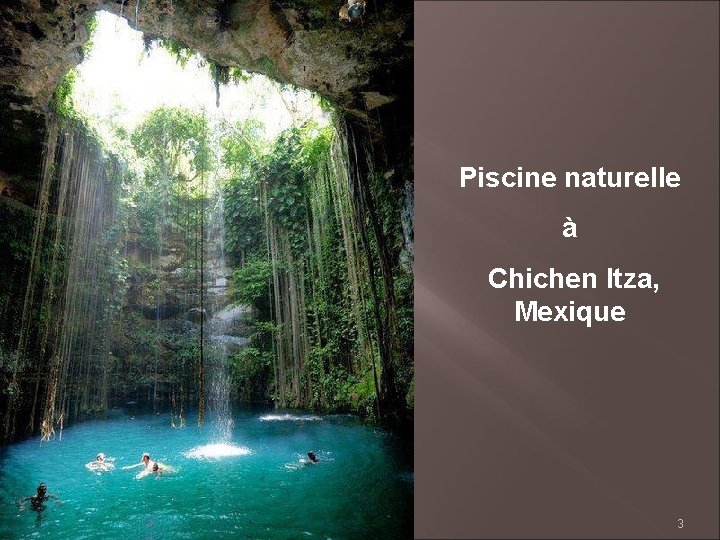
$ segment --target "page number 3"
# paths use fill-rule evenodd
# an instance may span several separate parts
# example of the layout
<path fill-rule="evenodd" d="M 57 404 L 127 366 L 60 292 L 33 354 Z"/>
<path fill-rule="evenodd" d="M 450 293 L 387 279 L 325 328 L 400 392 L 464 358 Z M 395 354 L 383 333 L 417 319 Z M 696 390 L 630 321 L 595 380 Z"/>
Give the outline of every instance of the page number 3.
<path fill-rule="evenodd" d="M 677 528 L 682 529 L 684 526 L 684 520 L 681 518 L 677 520 Z"/>

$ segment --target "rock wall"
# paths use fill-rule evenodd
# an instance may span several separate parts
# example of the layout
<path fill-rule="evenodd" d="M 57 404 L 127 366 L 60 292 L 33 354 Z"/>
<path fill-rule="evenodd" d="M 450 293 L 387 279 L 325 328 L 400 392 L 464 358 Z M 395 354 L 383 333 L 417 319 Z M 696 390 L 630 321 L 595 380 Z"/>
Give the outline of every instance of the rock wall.
<path fill-rule="evenodd" d="M 0 77 L 16 96 L 28 98 L 33 109 L 40 109 L 47 103 L 60 77 L 83 58 L 82 44 L 87 40 L 86 20 L 97 10 L 106 10 L 127 19 L 130 25 L 153 37 L 173 38 L 221 65 L 236 66 L 301 86 L 333 98 L 342 108 L 368 109 L 393 100 L 393 89 L 383 83 L 384 75 L 396 64 L 412 62 L 411 21 L 411 3 L 379 2 L 371 3 L 364 20 L 351 23 L 338 18 L 339 3 L 325 0 L 257 0 L 196 2 L 187 0 L 88 0 L 81 3 L 62 0 L 34 1 L 5 4 L 1 7 Z"/>
<path fill-rule="evenodd" d="M 340 0 L 207 0 L 200 2 L 185 0 L 90 0 L 79 2 L 64 0 L 29 0 L 0 3 L 0 176 L 5 194 L 31 205 L 35 199 L 47 108 L 51 97 L 62 76 L 83 59 L 83 43 L 88 39 L 86 23 L 95 11 L 105 10 L 126 18 L 131 26 L 153 37 L 173 38 L 220 65 L 239 67 L 315 91 L 332 99 L 340 109 L 371 129 L 373 137 L 379 134 L 376 111 L 399 100 L 412 103 L 412 2 L 397 0 L 369 2 L 366 14 L 361 20 L 350 22 L 339 19 Z"/>

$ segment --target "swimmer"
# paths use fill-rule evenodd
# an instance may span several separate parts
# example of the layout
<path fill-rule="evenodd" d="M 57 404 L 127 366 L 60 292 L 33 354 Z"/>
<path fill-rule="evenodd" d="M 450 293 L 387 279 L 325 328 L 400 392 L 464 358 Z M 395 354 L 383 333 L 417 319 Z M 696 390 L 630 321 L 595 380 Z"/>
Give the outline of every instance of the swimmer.
<path fill-rule="evenodd" d="M 138 467 L 145 467 L 146 470 L 150 465 L 151 468 L 150 461 L 150 454 L 146 452 L 144 453 L 143 453 L 141 458 L 141 462 L 136 464 L 122 467 L 122 470 L 127 470 L 132 469 Z"/>
<path fill-rule="evenodd" d="M 113 458 L 106 459 L 104 453 L 101 452 L 96 455 L 96 460 L 90 462 L 86 464 L 86 468 L 93 471 L 100 472 L 105 472 L 113 469 L 114 465 L 110 462 Z"/>
<path fill-rule="evenodd" d="M 142 471 L 136 475 L 136 478 L 139 479 L 149 475 L 153 474 L 157 477 L 162 474 L 174 471 L 172 468 L 168 466 L 158 462 L 151 462 L 144 471 Z"/>
<path fill-rule="evenodd" d="M 137 474 L 135 478 L 142 478 L 154 473 L 159 474 L 163 472 L 170 472 L 172 468 L 161 463 L 152 461 L 149 453 L 146 452 L 142 454 L 141 463 L 123 467 L 123 470 L 127 470 L 143 466 L 144 470 Z"/>
<path fill-rule="evenodd" d="M 300 458 L 297 463 L 291 463 L 285 464 L 285 468 L 289 470 L 299 470 L 305 466 L 317 464 L 320 461 L 315 452 L 310 451 L 306 454 L 308 458 Z"/>
<path fill-rule="evenodd" d="M 42 511 L 45 507 L 45 502 L 51 498 L 55 500 L 57 505 L 62 503 L 62 501 L 54 495 L 47 493 L 47 487 L 45 483 L 40 483 L 37 488 L 37 493 L 34 495 L 26 497 L 18 501 L 18 506 L 21 511 L 25 509 L 23 503 L 29 500 L 31 504 L 31 508 L 36 511 Z"/>
<path fill-rule="evenodd" d="M 170 467 L 156 462 L 153 464 L 152 471 L 156 477 L 160 475 L 168 472 L 172 472 L 173 469 Z"/>

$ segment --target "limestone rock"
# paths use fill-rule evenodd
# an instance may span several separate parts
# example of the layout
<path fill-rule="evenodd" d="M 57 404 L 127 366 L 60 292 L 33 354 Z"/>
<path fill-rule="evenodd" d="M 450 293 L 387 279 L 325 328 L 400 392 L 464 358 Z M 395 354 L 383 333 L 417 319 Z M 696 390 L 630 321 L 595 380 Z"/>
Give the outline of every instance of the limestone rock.
<path fill-rule="evenodd" d="M 95 11 L 105 10 L 126 18 L 131 26 L 153 37 L 173 38 L 221 65 L 236 66 L 316 91 L 334 99 L 341 108 L 362 105 L 362 92 L 374 96 L 392 96 L 385 86 L 389 80 L 381 73 L 394 65 L 412 63 L 412 41 L 407 36 L 412 30 L 412 4 L 408 2 L 378 1 L 364 16 L 361 24 L 340 21 L 337 17 L 338 3 L 325 0 L 258 0 L 197 2 L 188 0 L 90 0 L 80 3 L 63 0 L 31 0 L 24 2 L 10 2 L 0 4 L 0 80 L 10 87 L 3 91 L 16 97 L 12 103 L 39 112 L 45 107 L 60 78 L 83 59 L 82 45 L 87 39 L 86 21 Z"/>

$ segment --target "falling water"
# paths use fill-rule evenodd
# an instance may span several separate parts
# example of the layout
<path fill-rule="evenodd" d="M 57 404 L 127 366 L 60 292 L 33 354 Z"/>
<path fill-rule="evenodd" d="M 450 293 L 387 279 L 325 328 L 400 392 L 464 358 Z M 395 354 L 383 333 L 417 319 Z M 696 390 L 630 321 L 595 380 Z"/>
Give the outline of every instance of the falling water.
<path fill-rule="evenodd" d="M 152 403 L 153 403 L 153 412 L 158 413 L 159 399 L 158 391 L 159 379 L 159 370 L 162 346 L 161 299 L 160 290 L 155 290 L 155 310 L 154 315 L 155 323 L 154 328 L 155 332 L 154 349 L 154 377 Z M 156 262 L 156 271 L 159 275 L 162 269 L 162 262 L 163 250 L 165 246 L 163 233 L 166 221 L 166 209 L 164 204 L 161 204 L 159 219 L 156 225 L 158 238 L 157 247 L 155 254 Z M 153 267 L 152 254 L 151 256 L 151 268 Z M 163 182 L 163 186 L 167 185 L 167 182 Z M 164 197 L 169 196 L 164 193 Z"/>
<path fill-rule="evenodd" d="M 97 383 L 106 380 L 109 356 L 107 337 L 112 319 L 109 298 L 113 285 L 109 280 L 109 259 L 116 243 L 111 237 L 118 232 L 112 228 L 116 221 L 117 194 L 111 177 L 107 174 L 105 158 L 99 148 L 83 134 L 68 130 L 65 134 L 74 153 L 67 161 L 63 160 L 60 183 L 68 183 L 66 250 L 68 254 L 67 277 L 60 336 L 60 347 L 55 355 L 60 367 L 59 394 L 60 401 L 55 403 L 56 419 L 62 429 L 64 417 L 74 417 L 104 408 L 99 398 L 107 393 Z M 52 400 L 48 399 L 45 412 L 47 421 Z M 65 168 L 71 168 L 66 175 Z"/>
<path fill-rule="evenodd" d="M 13 372 L 13 381 L 23 386 L 25 396 L 34 395 L 27 430 L 33 432 L 36 407 L 42 406 L 41 434 L 44 440 L 51 438 L 69 419 L 104 409 L 107 399 L 106 383 L 110 357 L 106 336 L 112 320 L 109 298 L 113 289 L 108 262 L 113 253 L 117 196 L 117 177 L 123 173 L 115 162 L 107 163 L 98 145 L 81 129 L 71 124 L 64 124 L 53 117 L 48 123 L 45 163 L 39 199 L 39 210 L 33 241 L 33 252 L 23 315 L 19 354 L 38 356 L 38 366 L 45 366 L 47 375 L 42 379 L 18 372 Z M 10 418 L 16 411 L 7 410 L 5 432 L 10 433 L 15 420 Z"/>
<path fill-rule="evenodd" d="M 233 348 L 247 345 L 247 338 L 233 335 L 234 324 L 244 313 L 243 308 L 230 305 L 228 279 L 231 273 L 226 263 L 224 243 L 224 225 L 222 197 L 217 197 L 218 201 L 210 215 L 207 224 L 208 268 L 206 276 L 207 282 L 207 304 L 213 314 L 208 322 L 208 339 L 212 353 L 207 358 L 207 380 L 209 391 L 209 408 L 215 415 L 214 427 L 219 440 L 226 442 L 231 439 L 233 426 L 232 413 L 230 405 L 230 373 L 228 365 L 228 357 Z"/>

